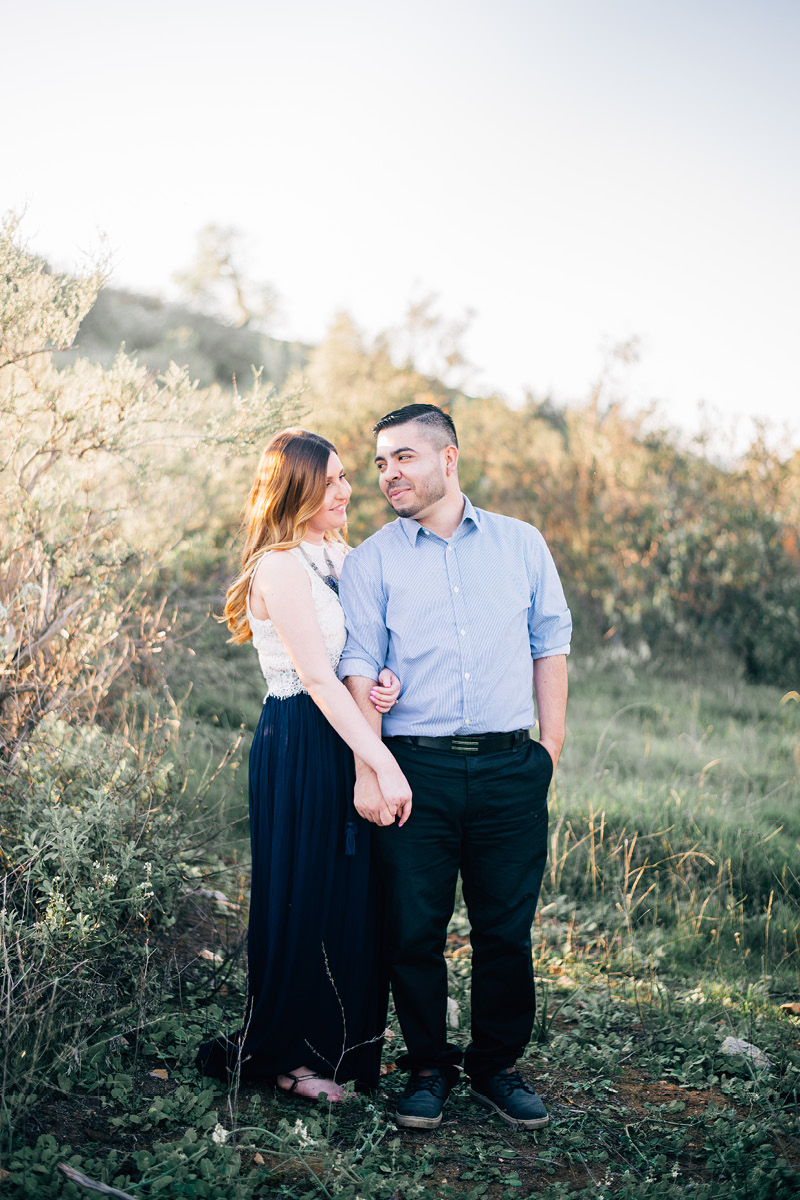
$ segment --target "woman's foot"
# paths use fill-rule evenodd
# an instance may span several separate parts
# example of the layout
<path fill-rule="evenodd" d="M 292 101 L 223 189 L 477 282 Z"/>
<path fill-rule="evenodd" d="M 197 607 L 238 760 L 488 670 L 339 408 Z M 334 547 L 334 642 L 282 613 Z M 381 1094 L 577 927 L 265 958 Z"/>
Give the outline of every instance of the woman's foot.
<path fill-rule="evenodd" d="M 291 1072 L 277 1076 L 278 1089 L 313 1100 L 318 1100 L 323 1094 L 328 1103 L 342 1103 L 345 1099 L 345 1094 L 341 1086 L 330 1079 L 323 1078 L 308 1068 L 301 1066 Z"/>

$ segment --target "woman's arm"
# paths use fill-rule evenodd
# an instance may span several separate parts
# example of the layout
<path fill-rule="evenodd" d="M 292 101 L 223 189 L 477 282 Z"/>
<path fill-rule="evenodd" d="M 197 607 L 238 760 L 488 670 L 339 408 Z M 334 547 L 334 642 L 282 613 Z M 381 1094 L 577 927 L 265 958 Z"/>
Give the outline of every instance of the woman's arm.
<path fill-rule="evenodd" d="M 251 606 L 256 615 L 268 614 L 304 687 L 325 717 L 357 756 L 370 765 L 378 776 L 386 807 L 381 824 L 392 824 L 398 809 L 405 806 L 406 816 L 410 810 L 410 788 L 395 759 L 370 726 L 345 687 L 337 678 L 331 666 L 314 607 L 309 577 L 300 563 L 289 552 L 277 551 L 265 556 L 257 567 L 252 587 Z"/>

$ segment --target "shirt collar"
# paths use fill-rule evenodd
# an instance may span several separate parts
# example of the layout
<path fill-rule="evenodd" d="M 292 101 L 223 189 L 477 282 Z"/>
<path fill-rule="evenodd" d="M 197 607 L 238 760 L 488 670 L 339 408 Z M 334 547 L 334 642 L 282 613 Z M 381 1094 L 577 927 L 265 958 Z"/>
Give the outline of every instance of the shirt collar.
<path fill-rule="evenodd" d="M 475 509 L 468 497 L 463 492 L 464 510 L 461 522 L 454 532 L 454 538 L 462 535 L 467 530 L 463 529 L 468 520 L 479 532 L 481 528 L 480 515 L 479 510 Z M 399 517 L 398 522 L 412 546 L 416 545 L 417 538 L 423 530 L 423 526 L 413 518 L 405 517 Z"/>

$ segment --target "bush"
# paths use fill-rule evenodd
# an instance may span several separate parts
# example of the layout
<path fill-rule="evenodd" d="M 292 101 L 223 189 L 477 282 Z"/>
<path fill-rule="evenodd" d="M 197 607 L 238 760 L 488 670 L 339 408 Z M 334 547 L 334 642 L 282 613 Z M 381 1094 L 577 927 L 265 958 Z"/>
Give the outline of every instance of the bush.
<path fill-rule="evenodd" d="M 167 743 L 161 727 L 136 749 L 121 734 L 111 735 L 93 726 L 78 730 L 52 717 L 41 723 L 19 757 L 13 782 L 3 795 L 0 817 L 3 825 L 0 1007 L 4 1053 L 2 1064 L 3 1120 L 9 1125 L 50 1080 L 65 1086 L 88 1046 L 144 1023 L 159 986 L 157 973 L 148 970 L 157 931 L 173 925 L 190 866 L 197 859 L 204 832 L 195 820 L 190 828 L 170 792 L 172 768 L 163 753 Z"/>
<path fill-rule="evenodd" d="M 0 477 L 0 769 L 9 768 L 39 722 L 50 713 L 89 722 L 102 713 L 111 687 L 138 661 L 153 664 L 168 630 L 163 607 L 152 600 L 158 572 L 192 548 L 198 528 L 211 543 L 221 521 L 229 530 L 245 488 L 230 485 L 248 451 L 255 455 L 268 435 L 284 423 L 292 402 L 281 405 L 257 381 L 249 397 L 199 390 L 173 362 L 159 380 L 122 352 L 107 370 L 80 358 L 59 370 L 53 352 L 69 346 L 103 279 L 99 270 L 75 278 L 56 276 L 20 243 L 16 221 L 8 219 L 0 231 L 0 420 L 3 432 Z"/>

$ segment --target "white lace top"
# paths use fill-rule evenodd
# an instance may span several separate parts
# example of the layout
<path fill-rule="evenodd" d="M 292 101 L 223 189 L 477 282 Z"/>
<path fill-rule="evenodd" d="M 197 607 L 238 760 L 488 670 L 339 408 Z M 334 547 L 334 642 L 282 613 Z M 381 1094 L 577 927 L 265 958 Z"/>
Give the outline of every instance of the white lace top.
<path fill-rule="evenodd" d="M 268 695 L 281 699 L 306 692 L 292 664 L 288 654 L 271 620 L 255 618 L 250 607 L 250 597 L 248 591 L 247 604 L 247 615 L 262 671 L 268 686 Z M 345 625 L 343 612 L 337 596 L 312 569 L 298 547 L 288 551 L 300 561 L 310 577 L 313 602 L 327 651 L 335 672 L 345 644 Z M 338 576 L 347 550 L 341 543 L 325 542 L 324 547 L 303 540 L 302 547 L 324 576 L 328 571 L 324 555 L 326 549 Z"/>

